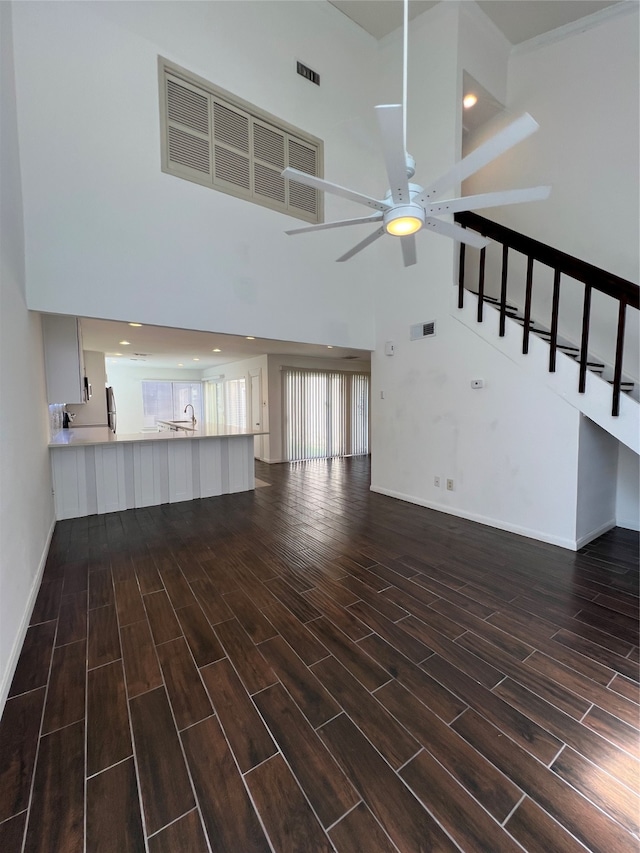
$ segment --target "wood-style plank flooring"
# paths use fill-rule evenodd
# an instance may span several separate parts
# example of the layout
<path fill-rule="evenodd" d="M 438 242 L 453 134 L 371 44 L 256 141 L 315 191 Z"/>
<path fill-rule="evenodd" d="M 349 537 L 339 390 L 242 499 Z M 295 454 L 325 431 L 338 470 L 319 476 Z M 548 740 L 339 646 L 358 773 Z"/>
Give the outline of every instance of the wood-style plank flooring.
<path fill-rule="evenodd" d="M 60 522 L 56 527 L 41 587 L 0 726 L 0 849 L 3 853 L 184 852 L 371 853 L 434 851 L 562 853 L 625 853 L 639 850 L 638 535 L 617 528 L 577 554 L 371 493 L 367 457 L 289 465 L 257 466 L 258 477 L 271 484 L 254 492 Z"/>

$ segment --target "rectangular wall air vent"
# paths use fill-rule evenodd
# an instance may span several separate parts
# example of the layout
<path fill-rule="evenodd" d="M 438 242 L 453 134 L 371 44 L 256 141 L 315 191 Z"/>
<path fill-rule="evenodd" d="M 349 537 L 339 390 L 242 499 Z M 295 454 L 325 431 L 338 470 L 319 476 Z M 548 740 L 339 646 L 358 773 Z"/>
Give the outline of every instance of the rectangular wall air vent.
<path fill-rule="evenodd" d="M 436 335 L 435 321 L 421 323 L 415 324 L 410 327 L 410 340 L 416 340 Z"/>
<path fill-rule="evenodd" d="M 320 86 L 320 75 L 299 61 L 297 61 L 297 73 L 316 85 Z"/>
<path fill-rule="evenodd" d="M 317 177 L 323 176 L 323 145 L 322 141 L 180 67 L 159 57 L 162 170 L 169 174 L 207 186 L 314 224 L 323 222 L 323 195 L 321 191 L 281 176 L 283 169 L 289 166 Z M 319 75 L 299 63 L 302 75 L 319 85 Z"/>

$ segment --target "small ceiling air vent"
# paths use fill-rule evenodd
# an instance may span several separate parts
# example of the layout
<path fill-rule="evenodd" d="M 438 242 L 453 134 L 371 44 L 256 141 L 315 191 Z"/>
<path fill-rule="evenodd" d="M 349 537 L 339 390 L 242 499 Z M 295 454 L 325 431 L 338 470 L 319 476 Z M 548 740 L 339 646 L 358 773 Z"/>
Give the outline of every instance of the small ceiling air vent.
<path fill-rule="evenodd" d="M 343 360 L 358 360 L 360 357 L 356 355 L 349 355 L 345 356 L 342 356 Z"/>
<path fill-rule="evenodd" d="M 430 321 L 412 325 L 410 328 L 410 340 L 416 340 L 436 335 L 436 326 L 435 321 Z"/>
<path fill-rule="evenodd" d="M 153 354 L 149 353 L 145 353 L 135 352 L 134 351 L 133 356 L 137 358 L 147 358 L 151 356 Z"/>

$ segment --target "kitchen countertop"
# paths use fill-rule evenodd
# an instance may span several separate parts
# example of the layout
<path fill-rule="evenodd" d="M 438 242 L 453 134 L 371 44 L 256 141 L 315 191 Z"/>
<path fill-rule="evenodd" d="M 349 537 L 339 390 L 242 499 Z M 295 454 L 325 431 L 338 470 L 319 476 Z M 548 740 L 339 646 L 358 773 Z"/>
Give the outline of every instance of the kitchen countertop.
<path fill-rule="evenodd" d="M 250 437 L 268 434 L 267 431 L 252 431 L 235 427 L 226 427 L 219 429 L 203 424 L 197 424 L 194 431 L 189 423 L 186 429 L 181 429 L 177 431 L 167 430 L 156 432 L 143 432 L 131 434 L 114 434 L 107 426 L 97 427 L 82 427 L 63 429 L 51 438 L 48 446 L 52 448 L 61 447 L 82 446 L 150 441 L 173 441 L 215 438 Z"/>

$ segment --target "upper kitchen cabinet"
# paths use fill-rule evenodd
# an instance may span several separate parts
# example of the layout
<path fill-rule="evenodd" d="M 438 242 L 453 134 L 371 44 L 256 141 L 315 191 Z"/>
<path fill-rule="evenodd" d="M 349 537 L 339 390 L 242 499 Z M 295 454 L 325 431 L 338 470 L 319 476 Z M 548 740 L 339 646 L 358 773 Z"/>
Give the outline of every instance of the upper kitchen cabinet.
<path fill-rule="evenodd" d="M 86 387 L 81 328 L 79 318 L 63 315 L 43 315 L 42 319 L 47 395 L 49 403 L 86 403 Z"/>

